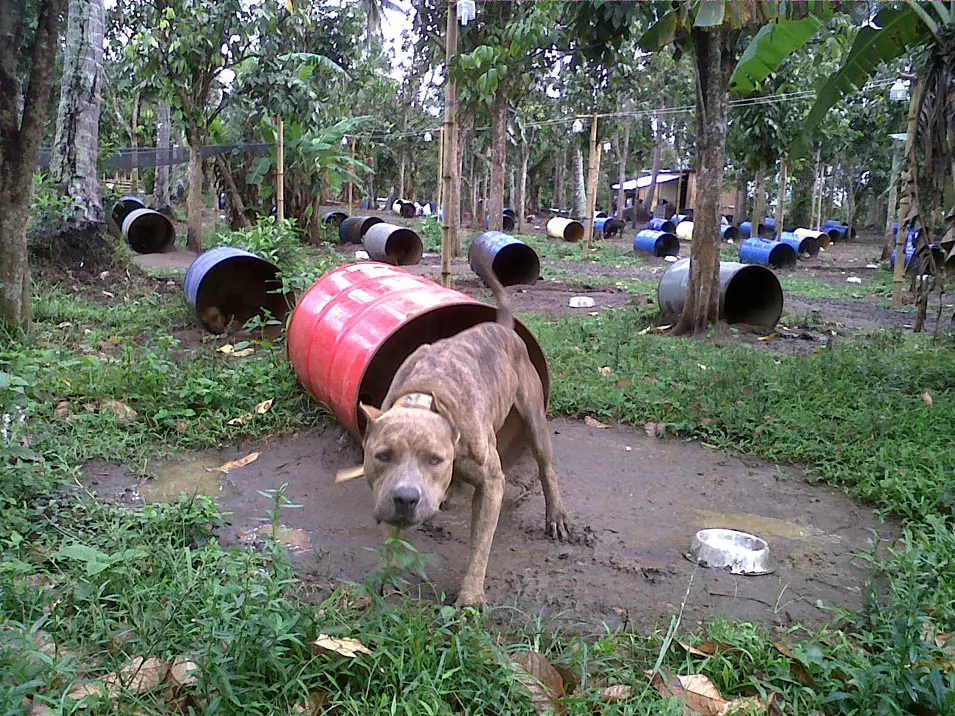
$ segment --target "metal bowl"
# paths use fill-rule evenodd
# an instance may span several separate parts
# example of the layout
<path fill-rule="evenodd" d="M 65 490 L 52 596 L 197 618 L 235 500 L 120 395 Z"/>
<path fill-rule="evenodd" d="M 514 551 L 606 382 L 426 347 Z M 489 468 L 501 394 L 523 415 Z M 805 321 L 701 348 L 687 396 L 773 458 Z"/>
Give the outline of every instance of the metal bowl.
<path fill-rule="evenodd" d="M 727 570 L 733 574 L 752 576 L 770 574 L 776 570 L 776 564 L 772 559 L 766 541 L 752 534 L 729 529 L 716 528 L 700 530 L 695 534 L 687 558 L 705 567 Z"/>

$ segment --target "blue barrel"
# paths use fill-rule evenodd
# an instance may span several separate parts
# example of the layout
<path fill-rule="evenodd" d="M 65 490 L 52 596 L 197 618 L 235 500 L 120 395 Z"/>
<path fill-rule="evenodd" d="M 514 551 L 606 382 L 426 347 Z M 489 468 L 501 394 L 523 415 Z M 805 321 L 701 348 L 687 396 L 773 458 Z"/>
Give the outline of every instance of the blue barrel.
<path fill-rule="evenodd" d="M 897 240 L 898 233 L 899 227 L 899 222 L 897 221 L 893 223 L 893 238 Z"/>
<path fill-rule="evenodd" d="M 776 227 L 776 221 L 774 217 L 766 217 L 763 221 L 763 225 L 767 231 L 774 231 Z"/>
<path fill-rule="evenodd" d="M 728 241 L 735 241 L 739 239 L 740 235 L 740 230 L 736 227 L 730 224 L 721 224 L 720 230 L 721 240 Z"/>
<path fill-rule="evenodd" d="M 605 217 L 596 217 L 594 220 L 594 232 L 603 232 L 605 224 L 609 221 L 608 217 L 604 216 Z"/>
<path fill-rule="evenodd" d="M 744 221 L 739 224 L 739 233 L 742 238 L 747 239 L 753 236 L 752 227 L 752 221 Z M 758 224 L 756 233 L 758 237 L 760 235 L 765 231 L 765 226 L 762 224 Z"/>
<path fill-rule="evenodd" d="M 347 214 L 341 211 L 329 211 L 324 215 L 322 220 L 324 224 L 329 224 L 336 227 L 340 227 L 343 221 L 344 221 L 348 218 Z"/>
<path fill-rule="evenodd" d="M 233 247 L 223 246 L 208 251 L 198 256 L 187 271 L 184 286 L 186 300 L 192 305 L 204 327 L 212 333 L 220 334 L 231 328 L 238 331 L 251 317 L 268 315 L 283 326 L 295 300 L 294 293 L 282 291 L 278 267 L 255 254 Z"/>
<path fill-rule="evenodd" d="M 670 233 L 675 233 L 676 225 L 671 220 L 660 218 L 652 218 L 646 228 L 655 231 L 660 231 Z"/>
<path fill-rule="evenodd" d="M 488 231 L 475 238 L 468 249 L 468 258 L 471 269 L 487 283 L 489 272 L 494 274 L 503 286 L 508 286 L 520 284 L 533 285 L 540 277 L 540 260 L 535 251 L 524 242 L 506 233 L 494 231 Z"/>
<path fill-rule="evenodd" d="M 785 231 L 781 233 L 780 241 L 792 247 L 797 253 L 798 258 L 808 257 L 813 258 L 818 255 L 820 248 L 820 241 L 816 238 L 807 236 L 801 237 L 794 233 Z"/>
<path fill-rule="evenodd" d="M 828 219 L 823 226 L 825 228 L 836 227 L 840 227 L 844 226 L 843 222 L 833 219 Z"/>
<path fill-rule="evenodd" d="M 678 256 L 680 247 L 679 240 L 675 234 L 668 232 L 645 229 L 636 234 L 633 244 L 635 252 L 640 252 L 651 253 L 658 257 L 673 256 Z"/>
<path fill-rule="evenodd" d="M 793 247 L 783 242 L 760 238 L 749 238 L 740 245 L 739 252 L 739 258 L 742 263 L 766 266 L 773 268 L 790 268 L 795 266 L 797 261 L 797 252 Z"/>

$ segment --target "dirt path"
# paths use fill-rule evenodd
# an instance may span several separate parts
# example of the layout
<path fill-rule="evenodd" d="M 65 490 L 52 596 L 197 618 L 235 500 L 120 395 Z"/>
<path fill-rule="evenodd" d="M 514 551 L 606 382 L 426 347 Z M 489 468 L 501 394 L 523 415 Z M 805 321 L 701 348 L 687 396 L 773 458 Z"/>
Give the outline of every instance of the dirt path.
<path fill-rule="evenodd" d="M 567 503 L 575 519 L 577 542 L 557 545 L 543 537 L 543 502 L 534 471 L 524 465 L 511 476 L 487 580 L 488 599 L 495 605 L 515 605 L 528 613 L 565 618 L 591 629 L 626 618 L 643 629 L 666 623 L 686 598 L 684 619 L 687 626 L 715 613 L 768 624 L 819 623 L 831 616 L 830 607 L 860 605 L 862 572 L 852 563 L 852 553 L 866 550 L 870 531 L 879 527 L 872 512 L 831 489 L 806 483 L 798 471 L 727 456 L 694 443 L 653 439 L 627 428 L 597 430 L 571 420 L 552 421 L 557 466 Z M 86 467 L 87 484 L 104 499 L 132 504 L 167 498 L 182 489 L 214 493 L 231 521 L 221 534 L 225 542 L 249 541 L 270 508 L 270 501 L 257 492 L 289 483 L 288 497 L 303 508 L 284 510 L 281 520 L 293 530 L 285 535 L 305 578 L 324 587 L 341 580 L 360 580 L 375 566 L 382 533 L 371 517 L 371 492 L 361 480 L 336 486 L 332 482 L 336 469 L 358 465 L 361 450 L 335 425 L 319 431 L 189 457 L 186 461 L 152 468 L 157 477 L 139 485 L 123 465 L 96 464 Z M 775 575 L 747 578 L 697 567 L 682 556 L 696 529 L 719 526 L 746 529 L 767 539 L 780 565 Z M 427 571 L 435 587 L 424 586 L 426 594 L 453 594 L 466 552 L 469 517 L 468 500 L 458 498 L 428 528 L 413 531 L 410 541 L 433 560 Z M 223 483 L 205 469 L 254 451 L 261 451 L 258 461 L 233 471 Z"/>
<path fill-rule="evenodd" d="M 176 247 L 174 251 L 164 253 L 142 254 L 135 254 L 132 261 L 141 268 L 145 269 L 166 270 L 180 270 L 184 271 L 188 269 L 196 258 L 196 254 L 189 250 L 183 247 Z"/>

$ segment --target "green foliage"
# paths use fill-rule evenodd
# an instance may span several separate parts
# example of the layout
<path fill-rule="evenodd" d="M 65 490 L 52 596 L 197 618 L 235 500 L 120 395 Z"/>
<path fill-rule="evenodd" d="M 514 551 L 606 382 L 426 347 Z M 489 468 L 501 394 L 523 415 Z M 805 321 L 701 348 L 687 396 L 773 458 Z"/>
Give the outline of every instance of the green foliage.
<path fill-rule="evenodd" d="M 305 260 L 305 251 L 301 241 L 300 232 L 291 220 L 280 222 L 273 216 L 260 216 L 255 226 L 235 231 L 222 231 L 213 238 L 212 246 L 232 246 L 254 253 L 278 266 L 284 274 L 293 273 L 300 269 Z"/>
<path fill-rule="evenodd" d="M 29 221 L 27 229 L 29 234 L 40 230 L 47 232 L 53 227 L 61 226 L 72 214 L 71 200 L 57 191 L 47 174 L 33 174 L 33 190 L 29 210 Z"/>
<path fill-rule="evenodd" d="M 815 15 L 809 15 L 801 19 L 793 20 L 783 17 L 777 18 L 760 29 L 747 47 L 737 64 L 730 85 L 731 90 L 744 94 L 755 91 L 758 85 L 778 69 L 784 60 L 792 53 L 805 45 L 823 25 L 823 20 Z"/>

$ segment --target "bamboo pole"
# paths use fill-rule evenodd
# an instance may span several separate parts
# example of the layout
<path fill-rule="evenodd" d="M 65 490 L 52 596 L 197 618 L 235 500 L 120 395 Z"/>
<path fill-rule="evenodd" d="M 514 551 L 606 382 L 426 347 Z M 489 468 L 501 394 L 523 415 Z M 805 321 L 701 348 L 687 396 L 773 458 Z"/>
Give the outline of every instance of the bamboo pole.
<path fill-rule="evenodd" d="M 353 203 L 353 188 L 354 182 L 350 180 L 348 183 L 347 194 L 347 213 L 351 216 Z M 356 141 L 354 137 L 349 137 L 350 151 L 350 157 L 352 161 L 352 168 L 354 165 L 355 147 Z"/>
<path fill-rule="evenodd" d="M 912 168 L 915 133 L 917 121 L 917 110 L 922 87 L 917 81 L 913 81 L 911 91 L 910 103 L 907 121 L 907 129 L 902 179 L 902 190 L 899 206 L 899 229 L 896 241 L 896 257 L 893 273 L 893 286 L 892 303 L 893 307 L 902 307 L 902 286 L 904 281 L 905 265 L 904 251 L 907 234 L 906 227 L 911 199 L 911 194 L 914 190 Z"/>
<path fill-rule="evenodd" d="M 277 119 L 277 161 L 276 168 L 277 172 L 276 189 L 276 214 L 278 222 L 283 222 L 285 218 L 284 175 L 284 121 L 281 117 Z"/>
<path fill-rule="evenodd" d="M 442 139 L 445 144 L 443 155 L 443 199 L 444 197 L 442 232 L 442 259 L 441 284 L 448 289 L 451 285 L 451 264 L 453 249 L 456 243 L 458 227 L 460 172 L 457 155 L 456 88 L 448 73 L 451 63 L 457 52 L 458 39 L 457 14 L 457 0 L 449 0 L 447 14 L 445 81 L 445 100 Z"/>
<path fill-rule="evenodd" d="M 788 166 L 787 157 L 784 153 L 780 160 L 780 168 L 778 181 L 777 202 L 775 217 L 776 224 L 775 233 L 775 239 L 780 240 L 782 231 L 785 213 L 785 203 L 788 180 Z"/>
<path fill-rule="evenodd" d="M 436 191 L 436 211 L 438 211 L 442 205 L 444 182 L 444 131 L 442 127 L 438 132 L 439 137 L 438 148 L 438 179 Z"/>
<path fill-rule="evenodd" d="M 599 173 L 599 153 L 597 145 L 598 113 L 593 113 L 591 121 L 590 148 L 589 153 L 589 168 L 587 206 L 587 215 L 585 219 L 585 231 L 581 255 L 582 259 L 588 259 L 594 227 L 594 219 L 598 177 Z"/>

